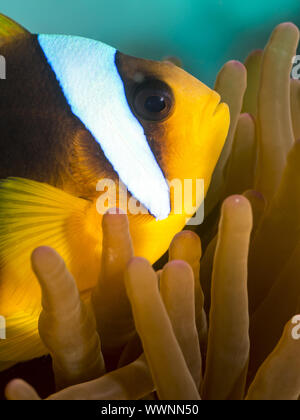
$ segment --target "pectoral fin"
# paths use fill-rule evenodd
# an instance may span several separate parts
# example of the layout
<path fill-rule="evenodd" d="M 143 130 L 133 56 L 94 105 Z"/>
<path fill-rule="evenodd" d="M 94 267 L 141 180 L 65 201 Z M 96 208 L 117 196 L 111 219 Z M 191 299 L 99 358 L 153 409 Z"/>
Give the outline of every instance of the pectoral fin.
<path fill-rule="evenodd" d="M 33 250 L 40 246 L 49 246 L 53 248 L 61 255 L 69 269 L 73 274 L 81 291 L 85 291 L 91 287 L 89 281 L 95 282 L 100 259 L 95 258 L 95 251 L 98 243 L 88 231 L 93 231 L 97 237 L 97 227 L 89 218 L 90 202 L 73 196 L 47 184 L 19 178 L 9 178 L 0 182 L 0 314 L 7 319 L 7 340 L 0 340 L 0 362 L 14 360 L 23 360 L 40 355 L 41 349 L 37 332 L 37 322 L 41 307 L 41 292 L 38 282 L 33 273 L 31 266 L 31 255 Z M 99 231 L 98 235 L 100 244 L 101 235 Z"/>

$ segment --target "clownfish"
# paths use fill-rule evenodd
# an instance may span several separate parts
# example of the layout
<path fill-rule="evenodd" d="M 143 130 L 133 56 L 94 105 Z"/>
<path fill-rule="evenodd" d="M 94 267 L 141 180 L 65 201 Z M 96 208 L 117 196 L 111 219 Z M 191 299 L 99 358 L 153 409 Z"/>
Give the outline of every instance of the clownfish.
<path fill-rule="evenodd" d="M 38 319 L 41 309 L 41 291 L 31 268 L 30 255 L 37 246 L 46 245 L 55 249 L 64 259 L 75 279 L 82 296 L 87 296 L 99 278 L 102 240 L 101 225 L 102 215 L 97 206 L 100 194 L 98 186 L 99 180 L 108 179 L 127 188 L 129 200 L 134 198 L 146 212 L 142 214 L 128 214 L 135 255 L 145 257 L 153 263 L 167 250 L 174 235 L 183 229 L 193 210 L 185 207 L 181 213 L 175 212 L 172 203 L 173 192 L 169 180 L 204 180 L 204 196 L 208 189 L 212 174 L 222 150 L 229 127 L 229 111 L 227 105 L 220 102 L 220 96 L 198 80 L 170 62 L 157 62 L 128 56 L 100 42 L 75 36 L 57 35 L 34 35 L 4 15 L 0 15 L 0 55 L 6 59 L 6 78 L 0 81 L 0 314 L 6 321 L 6 340 L 0 340 L 0 370 L 17 362 L 31 359 L 46 353 L 38 335 Z"/>

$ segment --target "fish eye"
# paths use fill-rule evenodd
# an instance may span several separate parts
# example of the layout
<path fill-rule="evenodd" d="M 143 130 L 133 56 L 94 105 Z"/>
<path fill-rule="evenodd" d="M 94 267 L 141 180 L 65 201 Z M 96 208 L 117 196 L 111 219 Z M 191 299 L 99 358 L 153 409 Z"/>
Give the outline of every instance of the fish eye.
<path fill-rule="evenodd" d="M 174 97 L 171 88 L 165 83 L 159 80 L 147 80 L 137 86 L 134 93 L 133 104 L 135 113 L 140 117 L 146 120 L 151 121 L 162 121 L 166 119 L 170 116 L 173 109 L 174 103 Z"/>

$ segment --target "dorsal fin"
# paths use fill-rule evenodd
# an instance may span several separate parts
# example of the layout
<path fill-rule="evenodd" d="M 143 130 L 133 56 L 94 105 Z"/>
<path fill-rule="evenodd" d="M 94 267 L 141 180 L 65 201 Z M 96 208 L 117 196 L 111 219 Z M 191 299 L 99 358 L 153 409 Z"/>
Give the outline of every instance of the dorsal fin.
<path fill-rule="evenodd" d="M 11 19 L 0 13 L 0 45 L 4 43 L 8 42 L 18 37 L 27 36 L 30 34 L 27 30 L 20 25 L 15 22 Z"/>

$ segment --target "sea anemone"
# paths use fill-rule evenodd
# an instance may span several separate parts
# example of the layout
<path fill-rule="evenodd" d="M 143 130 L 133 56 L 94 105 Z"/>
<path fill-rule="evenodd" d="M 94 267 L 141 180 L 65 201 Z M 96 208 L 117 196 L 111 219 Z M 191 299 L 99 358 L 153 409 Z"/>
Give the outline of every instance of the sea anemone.
<path fill-rule="evenodd" d="M 299 31 L 293 24 L 285 23 L 275 29 L 264 51 L 254 51 L 244 63 L 228 62 L 217 77 L 216 89 L 231 109 L 231 127 L 206 200 L 206 221 L 196 232 L 184 231 L 175 236 L 169 248 L 169 261 L 157 273 L 146 260 L 134 257 L 129 233 L 127 217 L 123 214 L 106 214 L 103 219 L 103 248 L 101 277 L 89 303 L 81 301 L 75 283 L 58 254 L 49 248 L 39 248 L 32 254 L 32 265 L 42 289 L 42 311 L 39 323 L 40 335 L 51 355 L 57 391 L 47 399 L 138 399 L 185 400 L 298 399 L 300 395 L 300 316 L 295 316 L 300 310 L 300 249 L 299 245 L 300 181 L 300 138 L 300 80 L 290 80 L 290 71 L 299 40 Z M 38 393 L 23 380 L 12 380 L 5 389 L 7 399 L 39 399 Z M 205 252 L 202 258 L 200 235 Z"/>

